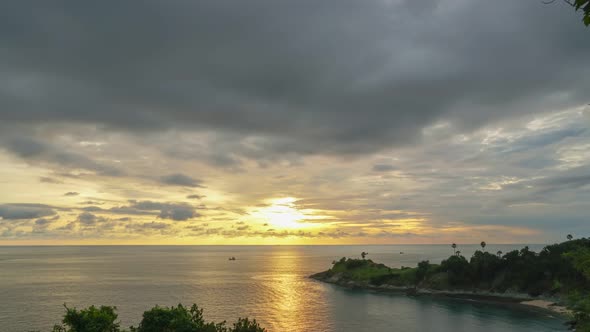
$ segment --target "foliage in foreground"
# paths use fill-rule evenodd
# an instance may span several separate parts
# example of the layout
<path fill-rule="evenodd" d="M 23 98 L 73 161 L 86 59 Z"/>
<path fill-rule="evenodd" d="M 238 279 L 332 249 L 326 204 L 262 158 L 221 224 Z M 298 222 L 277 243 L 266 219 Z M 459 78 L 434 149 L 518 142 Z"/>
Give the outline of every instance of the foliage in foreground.
<path fill-rule="evenodd" d="M 53 332 L 267 332 L 256 321 L 245 318 L 240 318 L 231 327 L 226 325 L 225 321 L 220 323 L 206 322 L 203 316 L 203 311 L 195 303 L 189 308 L 179 304 L 178 306 L 164 307 L 157 306 L 144 312 L 142 320 L 137 327 L 131 326 L 128 330 L 120 328 L 117 318 L 116 307 L 106 306 L 97 307 L 93 306 L 80 310 L 66 307 L 66 312 L 61 324 L 54 326 Z"/>

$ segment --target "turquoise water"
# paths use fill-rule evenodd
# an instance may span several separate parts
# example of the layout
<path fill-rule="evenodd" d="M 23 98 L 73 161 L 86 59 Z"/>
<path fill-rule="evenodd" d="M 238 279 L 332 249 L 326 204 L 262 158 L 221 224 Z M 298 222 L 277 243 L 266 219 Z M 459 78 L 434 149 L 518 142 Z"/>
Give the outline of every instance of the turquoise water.
<path fill-rule="evenodd" d="M 347 332 L 416 331 L 565 331 L 563 321 L 544 312 L 512 305 L 499 305 L 448 299 L 421 297 L 417 298 L 347 290 L 308 279 L 307 275 L 327 269 L 332 261 L 344 256 L 357 258 L 362 250 L 368 251 L 370 258 L 394 267 L 413 266 L 422 259 L 438 262 L 453 252 L 449 246 L 180 246 L 32 247 L 0 247 L 0 331 L 48 330 L 63 314 L 63 304 L 80 307 L 96 304 L 117 305 L 123 326 L 137 324 L 143 311 L 156 304 L 165 305 L 197 303 L 204 308 L 206 319 L 234 321 L 238 316 L 254 317 L 270 331 L 343 331 Z M 506 251 L 523 246 L 487 246 L 489 251 Z M 470 255 L 477 246 L 460 246 L 461 252 Z M 235 256 L 237 261 L 228 261 L 228 256 Z M 543 246 L 530 246 L 535 251 Z"/>

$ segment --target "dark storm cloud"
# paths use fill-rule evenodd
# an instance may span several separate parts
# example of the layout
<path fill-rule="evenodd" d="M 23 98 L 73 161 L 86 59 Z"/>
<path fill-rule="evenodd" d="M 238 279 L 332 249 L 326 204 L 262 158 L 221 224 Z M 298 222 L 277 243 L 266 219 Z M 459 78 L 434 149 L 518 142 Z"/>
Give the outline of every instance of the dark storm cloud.
<path fill-rule="evenodd" d="M 52 216 L 56 214 L 55 210 L 50 206 L 39 204 L 32 204 L 17 203 L 13 204 L 0 204 L 0 217 L 5 220 L 10 220 L 31 219 Z"/>
<path fill-rule="evenodd" d="M 590 57 L 587 32 L 570 6 L 547 6 L 536 0 L 516 1 L 358 1 L 354 0 L 248 1 L 205 0 L 201 1 L 102 1 L 94 3 L 22 1 L 1 2 L 0 40 L 3 51 L 0 55 L 0 117 L 4 125 L 30 126 L 51 123 L 86 123 L 130 131 L 151 133 L 171 128 L 201 129 L 262 137 L 254 149 L 239 145 L 230 153 L 212 156 L 222 163 L 237 163 L 236 154 L 247 153 L 251 159 L 257 154 L 363 153 L 416 140 L 422 128 L 443 119 L 452 121 L 459 127 L 475 127 L 511 114 L 578 105 L 587 101 L 587 88 L 590 82 L 589 68 L 583 60 Z M 93 170 L 103 167 L 74 155 L 59 155 L 47 151 L 47 146 L 8 143 L 8 149 L 24 158 L 38 156 L 66 164 L 82 164 Z"/>
<path fill-rule="evenodd" d="M 188 176 L 183 174 L 178 173 L 176 174 L 172 174 L 165 176 L 163 176 L 160 180 L 163 184 L 180 186 L 193 187 L 201 187 L 200 183 L 202 182 L 200 180 L 194 179 Z"/>

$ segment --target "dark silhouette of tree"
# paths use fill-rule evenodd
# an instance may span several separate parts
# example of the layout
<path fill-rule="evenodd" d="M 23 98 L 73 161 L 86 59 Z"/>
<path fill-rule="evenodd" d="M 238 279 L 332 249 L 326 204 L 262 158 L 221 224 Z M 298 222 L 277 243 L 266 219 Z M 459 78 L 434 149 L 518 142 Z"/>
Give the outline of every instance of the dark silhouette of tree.
<path fill-rule="evenodd" d="M 457 256 L 460 256 L 461 254 L 461 250 L 460 252 L 459 250 L 455 252 L 456 257 Z"/>
<path fill-rule="evenodd" d="M 483 250 L 485 250 L 486 244 L 485 240 L 484 242 L 483 240 L 480 244 Z"/>
<path fill-rule="evenodd" d="M 500 250 L 498 252 L 497 250 L 497 255 L 500 259 L 501 257 L 503 252 Z"/>
<path fill-rule="evenodd" d="M 454 254 L 456 254 L 457 243 L 456 245 L 456 243 L 452 243 L 452 245 L 451 245 L 454 251 Z"/>
<path fill-rule="evenodd" d="M 363 251 L 361 254 L 362 259 L 364 260 L 365 258 L 367 254 L 368 256 L 368 253 Z"/>
<path fill-rule="evenodd" d="M 570 234 L 569 235 L 568 233 L 567 238 L 570 242 L 573 238 L 574 237 Z"/>

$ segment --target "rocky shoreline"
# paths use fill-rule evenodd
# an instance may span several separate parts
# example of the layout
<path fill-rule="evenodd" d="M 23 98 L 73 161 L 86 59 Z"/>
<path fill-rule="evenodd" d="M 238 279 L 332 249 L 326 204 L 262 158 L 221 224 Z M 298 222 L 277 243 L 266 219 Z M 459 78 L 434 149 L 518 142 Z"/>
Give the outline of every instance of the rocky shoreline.
<path fill-rule="evenodd" d="M 318 281 L 333 284 L 343 288 L 364 290 L 382 293 L 390 293 L 403 294 L 409 296 L 428 296 L 445 297 L 474 300 L 485 302 L 496 302 L 516 304 L 526 306 L 533 307 L 566 317 L 571 317 L 572 313 L 561 302 L 559 298 L 540 297 L 534 297 L 524 293 L 508 292 L 500 293 L 481 290 L 440 290 L 416 287 L 385 285 L 373 285 L 345 279 L 342 274 L 338 273 L 334 274 L 329 271 L 325 271 L 309 276 L 310 278 Z"/>

